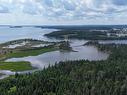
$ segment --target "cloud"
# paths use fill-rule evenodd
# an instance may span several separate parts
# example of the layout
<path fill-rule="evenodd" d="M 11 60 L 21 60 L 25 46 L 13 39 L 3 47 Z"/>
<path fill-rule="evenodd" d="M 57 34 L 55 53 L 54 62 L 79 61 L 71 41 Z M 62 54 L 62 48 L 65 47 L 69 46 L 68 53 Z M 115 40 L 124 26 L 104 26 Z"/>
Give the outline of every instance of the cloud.
<path fill-rule="evenodd" d="M 126 6 L 127 4 L 127 0 L 112 0 L 112 1 L 115 5 L 122 6 Z"/>
<path fill-rule="evenodd" d="M 43 4 L 44 4 L 50 7 L 53 7 L 53 1 L 51 0 L 42 0 Z"/>
<path fill-rule="evenodd" d="M 0 14 L 3 14 L 7 13 L 14 16 L 15 15 L 16 17 L 16 14 L 23 14 L 21 15 L 25 17 L 27 15 L 28 18 L 28 15 L 33 18 L 36 16 L 40 17 L 40 19 L 55 20 L 64 20 L 68 21 L 73 20 L 84 20 L 84 22 L 87 18 L 88 20 L 95 19 L 106 19 L 104 20 L 113 19 L 111 18 L 115 19 L 119 18 L 120 19 L 119 17 L 123 17 L 125 18 L 127 14 L 127 0 L 79 0 L 81 1 L 77 0 L 0 0 Z"/>
<path fill-rule="evenodd" d="M 75 8 L 76 4 L 70 1 L 70 2 L 65 0 L 63 3 L 62 3 L 65 9 L 66 10 L 70 11 L 74 11 L 76 8 L 76 6 Z"/>
<path fill-rule="evenodd" d="M 0 13 L 9 13 L 9 9 L 6 7 L 2 5 L 0 5 Z"/>

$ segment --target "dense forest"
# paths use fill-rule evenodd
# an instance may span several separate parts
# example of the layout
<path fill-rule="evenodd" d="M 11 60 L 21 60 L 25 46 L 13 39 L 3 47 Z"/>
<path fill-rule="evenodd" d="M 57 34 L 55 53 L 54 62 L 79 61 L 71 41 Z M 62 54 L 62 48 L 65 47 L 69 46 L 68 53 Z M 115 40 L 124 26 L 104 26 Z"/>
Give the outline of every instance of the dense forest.
<path fill-rule="evenodd" d="M 65 38 L 65 34 L 66 35 L 69 37 L 67 38 L 74 39 L 72 38 L 77 39 L 94 40 L 116 40 L 127 39 L 127 37 L 125 36 L 118 37 L 120 36 L 117 37 L 115 34 L 117 32 L 113 30 L 108 30 L 109 33 L 114 34 L 112 36 L 108 36 L 106 31 L 96 30 L 91 30 L 93 31 L 89 30 L 58 30 L 60 31 L 55 31 L 48 34 L 45 34 L 45 36 L 50 37 L 61 38 Z"/>
<path fill-rule="evenodd" d="M 80 60 L 74 61 L 60 62 L 58 65 L 57 62 L 54 66 L 50 66 L 41 71 L 36 72 L 31 74 L 22 75 L 16 74 L 16 75 L 6 79 L 2 80 L 0 80 L 0 95 L 127 95 L 127 45 L 117 45 L 115 44 L 101 45 L 97 43 L 95 45 L 101 50 L 110 52 L 110 56 L 107 60 L 97 61 Z"/>

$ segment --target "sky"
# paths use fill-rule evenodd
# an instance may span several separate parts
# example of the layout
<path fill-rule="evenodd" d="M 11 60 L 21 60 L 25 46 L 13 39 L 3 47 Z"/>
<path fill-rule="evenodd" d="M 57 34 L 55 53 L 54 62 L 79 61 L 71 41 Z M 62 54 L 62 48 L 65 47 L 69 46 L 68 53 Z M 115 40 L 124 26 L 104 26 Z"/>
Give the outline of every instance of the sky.
<path fill-rule="evenodd" d="M 0 25 L 96 25 L 101 24 L 105 25 L 112 24 L 127 24 L 127 0 L 0 0 Z"/>

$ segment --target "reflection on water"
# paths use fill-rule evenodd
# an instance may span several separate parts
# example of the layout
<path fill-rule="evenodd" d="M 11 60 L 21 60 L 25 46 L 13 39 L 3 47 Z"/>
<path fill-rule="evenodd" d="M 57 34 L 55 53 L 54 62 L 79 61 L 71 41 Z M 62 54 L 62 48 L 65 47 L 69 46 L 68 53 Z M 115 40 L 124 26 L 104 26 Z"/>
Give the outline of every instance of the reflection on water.
<path fill-rule="evenodd" d="M 36 56 L 30 56 L 22 58 L 14 58 L 6 60 L 7 61 L 27 61 L 31 62 L 32 66 L 37 67 L 41 69 L 45 67 L 49 66 L 50 63 L 52 66 L 56 62 L 70 60 L 88 59 L 89 60 L 106 60 L 109 55 L 109 54 L 99 51 L 98 50 L 96 47 L 92 46 L 81 46 L 87 42 L 86 40 L 76 40 L 72 39 L 74 40 L 70 40 L 73 50 L 78 51 L 76 52 L 65 52 L 55 51 L 46 53 Z M 20 39 L 29 38 L 39 39 L 47 41 L 61 41 L 57 39 L 53 39 L 47 38 L 44 35 L 44 34 L 49 33 L 53 31 L 56 31 L 56 29 L 44 29 L 31 27 L 15 28 L 0 27 L 0 43 L 12 40 Z M 122 44 L 127 44 L 127 40 L 113 40 L 109 41 L 99 41 L 100 43 L 105 44 L 111 43 Z M 16 73 L 4 70 L 1 70 L 0 73 L 6 74 L 4 76 L 0 77 L 0 79 L 9 76 L 7 75 L 12 75 Z M 19 73 L 23 73 L 25 72 L 21 72 Z M 25 74 L 27 72 L 26 70 Z"/>
<path fill-rule="evenodd" d="M 109 40 L 105 41 L 99 41 L 100 44 L 113 44 L 111 43 L 116 44 L 127 44 L 127 40 Z"/>
<path fill-rule="evenodd" d="M 50 63 L 52 65 L 56 63 L 54 62 L 65 61 L 70 60 L 74 60 L 87 59 L 91 61 L 94 60 L 106 60 L 108 56 L 108 54 L 103 52 L 99 51 L 98 50 L 96 47 L 92 46 L 82 46 L 86 41 L 85 42 L 83 41 L 78 42 L 78 40 L 76 41 L 75 39 L 75 42 L 71 42 L 71 46 L 72 46 L 74 51 L 78 51 L 76 52 L 65 52 L 55 51 L 46 53 L 36 56 L 32 56 L 21 58 L 14 58 L 6 60 L 7 61 L 27 61 L 31 62 L 32 66 L 38 67 L 41 68 L 47 67 Z"/>
<path fill-rule="evenodd" d="M 16 73 L 8 70 L 0 70 L 0 73 L 3 75 L 0 75 L 0 79 L 3 79 L 10 76 L 10 75 L 14 75 Z"/>

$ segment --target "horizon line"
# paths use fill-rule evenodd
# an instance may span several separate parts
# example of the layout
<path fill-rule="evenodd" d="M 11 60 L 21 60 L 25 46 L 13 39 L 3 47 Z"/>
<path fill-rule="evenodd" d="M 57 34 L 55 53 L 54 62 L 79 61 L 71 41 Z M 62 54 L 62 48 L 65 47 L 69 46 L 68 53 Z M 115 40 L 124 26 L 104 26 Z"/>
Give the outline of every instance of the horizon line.
<path fill-rule="evenodd" d="M 17 25 L 19 24 L 15 25 L 7 24 L 0 24 L 0 26 L 121 26 L 121 25 L 123 26 L 127 26 L 127 24 L 83 24 L 79 25 L 75 24 L 74 25 L 68 24 L 63 25 L 59 24 L 60 25 L 55 24 L 57 25 L 51 25 L 53 24 L 49 25 L 43 25 L 39 24 L 41 25 L 37 24 L 39 25 L 35 24 L 36 25 L 28 24 Z"/>

